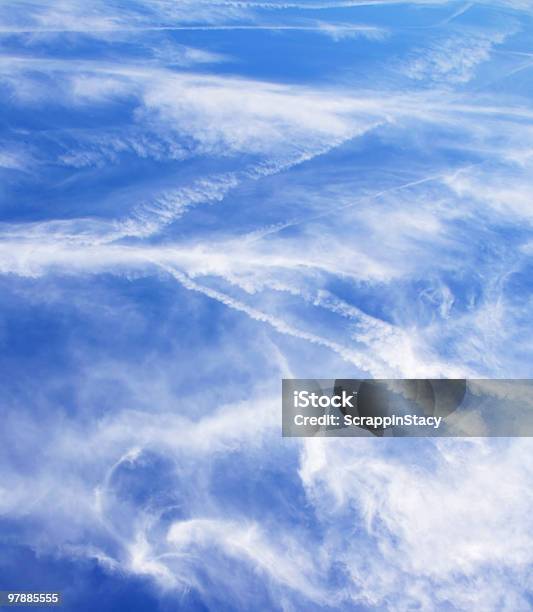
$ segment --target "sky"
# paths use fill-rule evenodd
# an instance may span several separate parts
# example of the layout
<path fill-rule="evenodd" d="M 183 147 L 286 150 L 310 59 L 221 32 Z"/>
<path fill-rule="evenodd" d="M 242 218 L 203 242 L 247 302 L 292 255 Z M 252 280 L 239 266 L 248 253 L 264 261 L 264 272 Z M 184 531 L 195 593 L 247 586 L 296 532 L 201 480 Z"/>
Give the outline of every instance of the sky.
<path fill-rule="evenodd" d="M 530 378 L 533 374 L 532 266 L 533 240 L 533 2 L 529 0 L 456 1 L 438 0 L 16 0 L 0 6 L 0 589 L 62 591 L 65 611 L 383 610 L 518 611 L 533 609 L 533 481 L 532 444 L 528 438 L 344 439 L 281 438 L 281 378 Z"/>

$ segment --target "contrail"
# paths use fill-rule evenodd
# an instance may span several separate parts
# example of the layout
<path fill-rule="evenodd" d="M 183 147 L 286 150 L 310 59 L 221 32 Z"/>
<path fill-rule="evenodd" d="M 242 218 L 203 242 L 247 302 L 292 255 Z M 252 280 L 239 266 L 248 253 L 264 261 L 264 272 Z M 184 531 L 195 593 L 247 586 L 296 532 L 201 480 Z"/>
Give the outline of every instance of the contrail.
<path fill-rule="evenodd" d="M 308 222 L 316 220 L 353 207 L 360 203 L 375 199 L 388 194 L 397 192 L 419 185 L 444 178 L 450 173 L 448 172 L 433 175 L 374 193 L 359 198 L 349 203 L 311 216 L 293 220 L 278 226 L 272 228 L 258 234 L 254 233 L 252 238 L 248 242 L 254 242 L 259 239 L 271 234 L 277 233 L 290 227 L 294 227 Z M 459 172 L 467 170 L 480 164 L 471 164 L 463 168 L 459 169 Z"/>
<path fill-rule="evenodd" d="M 123 27 L 119 26 L 80 28 L 0 28 L 0 34 L 21 34 L 44 33 L 98 33 L 168 31 L 221 31 L 248 30 L 255 31 L 259 30 L 272 31 L 297 31 L 322 32 L 326 33 L 338 31 L 370 33 L 383 33 L 384 29 L 373 26 L 364 26 L 344 24 L 331 24 L 326 22 L 320 25 L 312 26 L 286 25 L 250 25 L 246 24 L 212 25 L 170 26 Z"/>

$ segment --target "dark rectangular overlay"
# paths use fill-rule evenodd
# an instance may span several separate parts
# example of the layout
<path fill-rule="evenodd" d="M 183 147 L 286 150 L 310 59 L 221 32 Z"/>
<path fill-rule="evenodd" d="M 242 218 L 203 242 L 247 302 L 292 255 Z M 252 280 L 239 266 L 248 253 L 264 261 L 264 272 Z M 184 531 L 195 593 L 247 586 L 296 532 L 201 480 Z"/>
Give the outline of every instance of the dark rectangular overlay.
<path fill-rule="evenodd" d="M 516 379 L 284 379 L 282 386 L 282 431 L 284 437 L 314 437 L 335 436 L 362 437 L 369 436 L 386 437 L 441 436 L 464 437 L 500 437 L 533 436 L 533 380 Z"/>

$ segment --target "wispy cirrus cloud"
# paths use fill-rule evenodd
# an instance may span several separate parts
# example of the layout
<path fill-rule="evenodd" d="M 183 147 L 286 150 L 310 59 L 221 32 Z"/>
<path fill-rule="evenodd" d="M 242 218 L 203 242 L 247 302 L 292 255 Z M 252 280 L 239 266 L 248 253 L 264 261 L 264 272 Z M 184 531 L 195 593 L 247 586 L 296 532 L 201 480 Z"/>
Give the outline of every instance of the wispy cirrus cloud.
<path fill-rule="evenodd" d="M 410 78 L 418 81 L 431 82 L 449 82 L 457 84 L 468 83 L 474 76 L 478 66 L 489 59 L 492 49 L 502 43 L 513 32 L 512 28 L 505 31 L 496 31 L 492 33 L 478 32 L 463 33 L 434 43 L 429 50 L 425 49 L 419 51 L 407 65 L 404 70 L 406 75 Z"/>
<path fill-rule="evenodd" d="M 392 2 L 302 2 L 26 2 L 1 10 L 2 173 L 0 242 L 2 415 L 0 509 L 5 537 L 28 549 L 81 563 L 93 559 L 110 579 L 149 578 L 156 598 L 190 607 L 248 609 L 251 594 L 260 609 L 527 609 L 531 598 L 528 440 L 475 441 L 387 440 L 282 441 L 279 437 L 279 379 L 283 376 L 529 376 L 532 350 L 529 289 L 531 242 L 531 91 L 525 83 L 530 3 Z"/>

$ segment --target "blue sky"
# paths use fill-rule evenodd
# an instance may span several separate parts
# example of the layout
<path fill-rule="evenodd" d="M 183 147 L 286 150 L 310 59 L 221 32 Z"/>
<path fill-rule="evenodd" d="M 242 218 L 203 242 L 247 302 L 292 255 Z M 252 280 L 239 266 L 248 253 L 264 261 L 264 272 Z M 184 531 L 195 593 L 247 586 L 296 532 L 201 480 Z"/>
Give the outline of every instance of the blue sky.
<path fill-rule="evenodd" d="M 530 610 L 533 552 L 531 443 L 526 439 L 281 439 L 281 377 L 532 377 L 531 267 L 533 207 L 532 0 L 497 0 L 493 2 L 313 0 L 113 0 L 18 0 L 0 5 L 0 387 L 3 393 L 0 447 L 0 588 L 63 590 L 66 610 Z"/>

